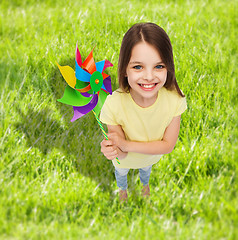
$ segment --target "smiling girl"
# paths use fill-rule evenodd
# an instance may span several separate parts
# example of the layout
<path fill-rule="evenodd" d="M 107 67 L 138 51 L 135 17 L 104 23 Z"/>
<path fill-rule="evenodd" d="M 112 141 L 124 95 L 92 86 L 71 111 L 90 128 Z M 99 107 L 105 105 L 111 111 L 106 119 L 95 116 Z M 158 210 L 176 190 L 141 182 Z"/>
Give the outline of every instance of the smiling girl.
<path fill-rule="evenodd" d="M 169 37 L 163 29 L 154 23 L 140 23 L 134 25 L 128 30 L 123 39 L 121 47 L 118 66 L 119 88 L 110 96 L 108 96 L 101 111 L 100 119 L 103 123 L 107 124 L 109 141 L 104 139 L 101 143 L 101 150 L 105 157 L 113 162 L 117 184 L 120 190 L 119 195 L 121 201 L 127 200 L 127 175 L 130 169 L 139 169 L 140 179 L 143 185 L 142 192 L 142 196 L 150 196 L 149 181 L 152 165 L 158 162 L 162 155 L 170 153 L 174 148 L 179 134 L 181 115 L 187 108 L 186 100 L 177 83 L 175 75 L 172 47 Z M 120 164 L 117 164 L 116 157 L 120 158 Z"/>

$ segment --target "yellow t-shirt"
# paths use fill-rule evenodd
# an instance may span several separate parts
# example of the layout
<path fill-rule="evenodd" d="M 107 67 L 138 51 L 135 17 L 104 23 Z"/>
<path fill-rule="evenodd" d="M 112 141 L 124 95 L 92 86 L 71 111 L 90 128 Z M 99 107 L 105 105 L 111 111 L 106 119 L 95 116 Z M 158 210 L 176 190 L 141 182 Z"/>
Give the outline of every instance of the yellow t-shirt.
<path fill-rule="evenodd" d="M 187 106 L 185 97 L 183 98 L 175 91 L 170 91 L 163 87 L 158 91 L 158 96 L 154 104 L 147 108 L 143 108 L 136 104 L 129 93 L 125 93 L 119 90 L 114 91 L 113 94 L 108 96 L 101 111 L 100 120 L 107 125 L 121 125 L 127 140 L 131 141 L 144 142 L 157 141 L 162 139 L 166 129 L 174 117 L 182 114 L 186 110 Z M 120 161 L 119 165 L 116 160 L 112 160 L 115 167 L 122 168 L 130 168 L 134 169 L 141 168 L 154 164 L 159 161 L 159 160 L 162 155 L 149 155 L 132 152 L 129 152 L 126 158 Z"/>

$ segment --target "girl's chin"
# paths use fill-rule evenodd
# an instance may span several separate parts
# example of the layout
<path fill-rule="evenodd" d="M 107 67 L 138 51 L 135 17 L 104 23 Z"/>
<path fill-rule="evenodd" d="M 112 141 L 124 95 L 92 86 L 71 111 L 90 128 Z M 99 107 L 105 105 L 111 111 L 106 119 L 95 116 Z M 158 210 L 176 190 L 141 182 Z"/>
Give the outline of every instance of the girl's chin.
<path fill-rule="evenodd" d="M 142 99 L 147 100 L 145 99 L 149 100 L 152 99 L 157 98 L 159 89 L 157 90 L 144 90 L 140 88 L 136 90 L 134 90 L 130 89 L 130 92 L 134 99 Z"/>

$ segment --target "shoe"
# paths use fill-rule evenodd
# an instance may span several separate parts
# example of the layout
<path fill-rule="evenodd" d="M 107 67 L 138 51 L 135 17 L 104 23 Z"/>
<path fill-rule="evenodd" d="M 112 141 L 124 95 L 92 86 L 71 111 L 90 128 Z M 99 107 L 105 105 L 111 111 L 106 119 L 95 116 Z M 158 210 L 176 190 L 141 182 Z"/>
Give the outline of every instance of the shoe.
<path fill-rule="evenodd" d="M 122 202 L 127 202 L 128 199 L 127 190 L 120 190 L 119 193 L 119 200 L 122 204 Z"/>
<path fill-rule="evenodd" d="M 145 198 L 150 196 L 150 189 L 149 185 L 145 185 L 144 187 L 143 185 L 142 193 L 141 193 L 144 198 L 145 196 Z"/>

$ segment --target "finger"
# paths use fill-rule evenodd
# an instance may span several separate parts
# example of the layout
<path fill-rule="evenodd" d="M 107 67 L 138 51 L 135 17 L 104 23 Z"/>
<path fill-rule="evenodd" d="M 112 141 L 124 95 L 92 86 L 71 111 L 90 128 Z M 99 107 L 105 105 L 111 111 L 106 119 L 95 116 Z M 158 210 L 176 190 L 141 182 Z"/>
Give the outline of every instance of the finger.
<path fill-rule="evenodd" d="M 103 154 L 108 157 L 114 156 L 119 154 L 118 153 L 117 150 L 113 150 L 111 151 L 105 151 Z"/>
<path fill-rule="evenodd" d="M 108 138 L 111 139 L 113 139 L 116 135 L 116 133 L 110 133 L 109 135 L 108 133 Z"/>
<path fill-rule="evenodd" d="M 112 146 L 113 144 L 114 143 L 110 140 L 105 140 L 105 146 Z"/>
<path fill-rule="evenodd" d="M 117 152 L 110 154 L 103 155 L 107 158 L 107 159 L 112 160 L 116 159 L 118 156 Z"/>
<path fill-rule="evenodd" d="M 116 147 L 114 146 L 111 146 L 107 147 L 101 147 L 101 152 L 104 154 L 112 154 L 113 152 L 117 152 L 116 149 Z"/>
<path fill-rule="evenodd" d="M 101 146 L 106 146 L 104 147 L 109 146 L 113 145 L 113 142 L 110 140 L 104 140 L 101 142 Z"/>

